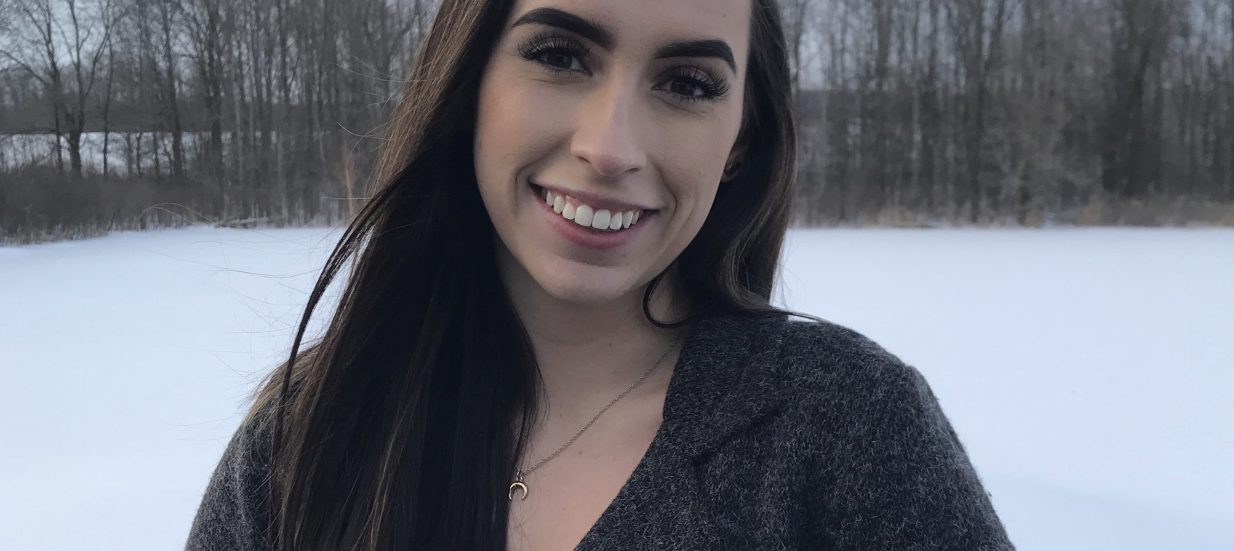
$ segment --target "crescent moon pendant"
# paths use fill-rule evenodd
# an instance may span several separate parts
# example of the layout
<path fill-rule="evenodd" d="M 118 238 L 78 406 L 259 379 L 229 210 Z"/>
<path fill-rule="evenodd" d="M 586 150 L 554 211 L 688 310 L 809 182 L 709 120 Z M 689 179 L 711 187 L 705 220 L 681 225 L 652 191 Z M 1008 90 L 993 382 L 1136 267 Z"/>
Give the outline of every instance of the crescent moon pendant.
<path fill-rule="evenodd" d="M 510 485 L 508 495 L 508 499 L 512 501 L 514 494 L 516 490 L 521 490 L 520 500 L 525 500 L 529 492 L 528 487 L 524 483 L 520 481 L 516 481 Z"/>

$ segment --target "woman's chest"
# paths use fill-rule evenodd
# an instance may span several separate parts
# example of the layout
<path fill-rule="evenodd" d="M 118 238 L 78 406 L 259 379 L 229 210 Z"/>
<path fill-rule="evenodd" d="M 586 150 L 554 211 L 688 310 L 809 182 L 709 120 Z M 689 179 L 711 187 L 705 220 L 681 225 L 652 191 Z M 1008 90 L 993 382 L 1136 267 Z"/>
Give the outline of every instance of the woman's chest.
<path fill-rule="evenodd" d="M 577 450 L 567 449 L 540 468 L 522 478 L 526 492 L 521 488 L 512 490 L 507 533 L 508 549 L 512 551 L 534 550 L 538 551 L 573 550 L 618 496 L 647 452 L 655 433 L 653 429 L 646 434 L 632 434 L 617 442 L 599 449 L 595 447 L 581 447 Z"/>
<path fill-rule="evenodd" d="M 772 427 L 776 423 L 764 421 L 728 438 L 702 457 L 680 453 L 671 435 L 661 435 L 642 458 L 626 458 L 625 468 L 598 473 L 585 465 L 570 465 L 562 484 L 538 489 L 532 482 L 527 502 L 517 502 L 511 512 L 508 549 L 575 549 L 586 551 L 643 548 L 669 550 L 740 549 L 798 549 L 811 539 L 805 524 L 811 512 L 802 509 L 809 488 L 790 442 L 781 438 Z M 544 502 L 532 502 L 538 494 Z"/>

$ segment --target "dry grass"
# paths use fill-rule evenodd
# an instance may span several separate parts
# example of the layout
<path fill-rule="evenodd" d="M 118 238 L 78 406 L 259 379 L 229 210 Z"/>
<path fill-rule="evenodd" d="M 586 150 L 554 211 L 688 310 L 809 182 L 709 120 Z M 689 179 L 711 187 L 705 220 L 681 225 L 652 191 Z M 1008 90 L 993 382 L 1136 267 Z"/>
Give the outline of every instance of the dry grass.
<path fill-rule="evenodd" d="M 1092 201 L 1079 212 L 1074 224 L 1084 226 L 1107 226 L 1184 227 L 1201 226 L 1234 227 L 1234 204 L 1227 204 L 1183 198 L 1158 198 L 1143 201 L 1115 202 L 1096 200 Z"/>

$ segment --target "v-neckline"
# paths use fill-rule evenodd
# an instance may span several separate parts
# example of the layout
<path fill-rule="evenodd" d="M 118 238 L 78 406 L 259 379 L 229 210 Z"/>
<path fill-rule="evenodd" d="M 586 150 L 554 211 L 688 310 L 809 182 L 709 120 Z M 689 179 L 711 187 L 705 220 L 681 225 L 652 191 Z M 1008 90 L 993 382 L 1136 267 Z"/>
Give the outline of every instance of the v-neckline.
<path fill-rule="evenodd" d="M 663 466 L 659 459 L 673 452 L 673 443 L 668 439 L 673 438 L 680 413 L 681 399 L 695 366 L 696 346 L 710 318 L 702 318 L 691 324 L 669 381 L 662 410 L 662 421 L 646 451 L 616 495 L 576 545 L 574 551 L 582 551 L 598 545 L 606 531 L 611 529 L 616 510 L 635 498 L 640 493 L 639 489 L 655 478 L 652 469 Z"/>

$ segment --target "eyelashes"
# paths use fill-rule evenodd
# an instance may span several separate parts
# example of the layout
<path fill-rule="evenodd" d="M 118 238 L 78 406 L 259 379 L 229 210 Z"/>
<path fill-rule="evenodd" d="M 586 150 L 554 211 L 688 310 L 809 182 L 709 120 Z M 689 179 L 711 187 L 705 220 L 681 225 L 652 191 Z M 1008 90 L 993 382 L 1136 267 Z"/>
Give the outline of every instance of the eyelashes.
<path fill-rule="evenodd" d="M 557 35 L 547 32 L 543 32 L 523 42 L 518 49 L 520 55 L 525 59 L 539 63 L 554 71 L 567 71 L 572 69 L 545 62 L 542 57 L 550 54 L 556 56 L 570 56 L 581 60 L 590 53 L 590 49 L 577 40 L 569 37 Z"/>
<path fill-rule="evenodd" d="M 583 62 L 591 50 L 579 40 L 549 31 L 544 31 L 522 42 L 517 49 L 520 56 L 527 60 L 538 64 L 555 73 L 568 72 L 589 72 Z M 675 67 L 666 74 L 662 85 L 656 87 L 665 90 L 682 102 L 689 103 L 704 101 L 716 101 L 728 93 L 729 87 L 725 79 L 714 76 L 698 66 L 689 65 Z"/>
<path fill-rule="evenodd" d="M 675 90 L 669 90 L 692 101 L 699 101 L 705 99 L 715 100 L 725 95 L 728 91 L 728 83 L 722 79 L 714 79 L 699 67 L 690 66 L 674 69 L 670 76 L 675 79 L 673 82 L 680 83 L 684 82 L 699 89 L 702 93 L 698 95 L 680 93 Z"/>

